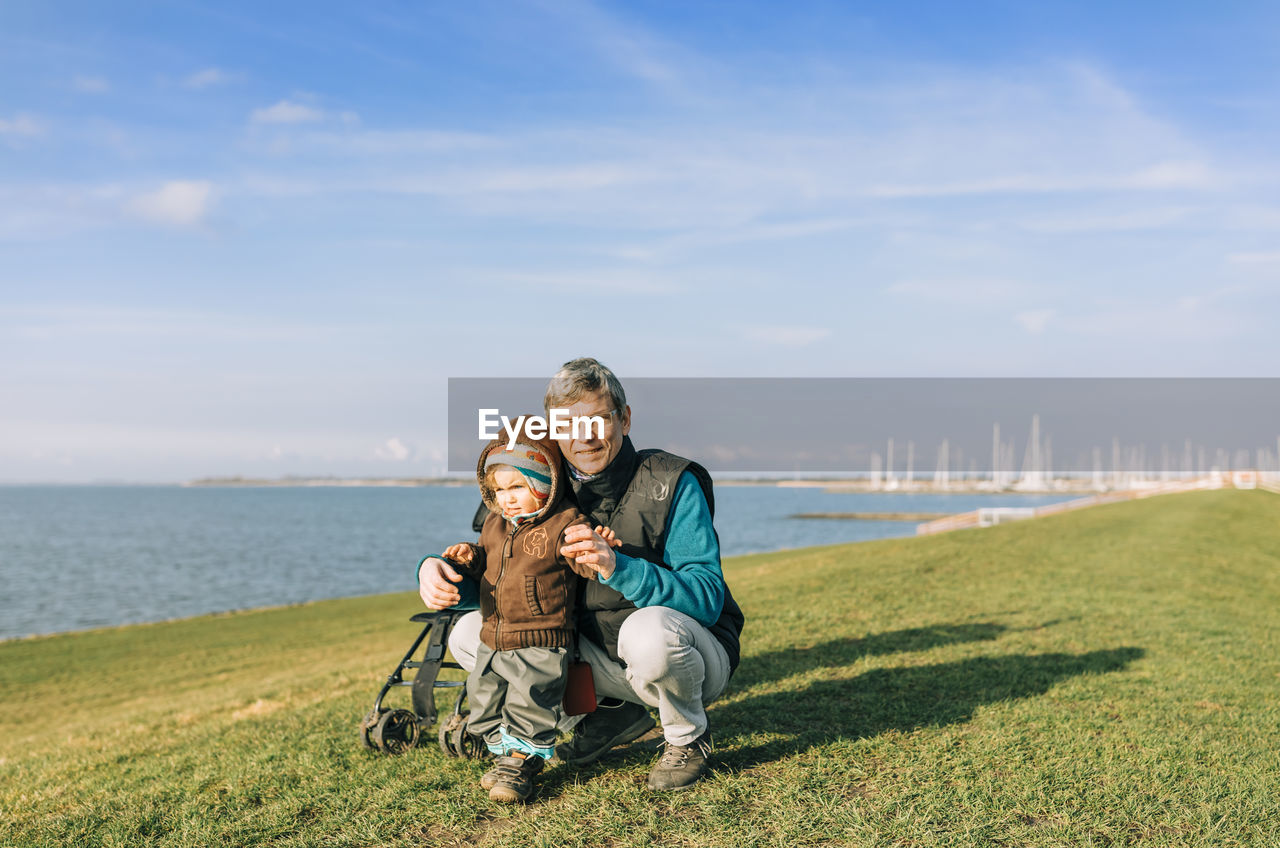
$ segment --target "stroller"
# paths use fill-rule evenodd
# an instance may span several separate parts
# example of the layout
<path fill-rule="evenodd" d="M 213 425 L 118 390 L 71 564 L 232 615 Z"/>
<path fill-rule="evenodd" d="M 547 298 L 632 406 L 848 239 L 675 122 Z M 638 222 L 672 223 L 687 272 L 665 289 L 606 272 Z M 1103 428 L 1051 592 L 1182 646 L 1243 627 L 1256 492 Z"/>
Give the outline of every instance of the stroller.
<path fill-rule="evenodd" d="M 361 743 L 367 748 L 395 755 L 416 747 L 424 733 L 429 732 L 437 717 L 434 693 L 437 688 L 460 688 L 450 715 L 442 722 L 438 734 L 439 746 L 447 755 L 470 759 L 484 758 L 490 754 L 483 740 L 467 731 L 468 710 L 463 708 L 466 697 L 465 681 L 440 681 L 438 676 L 441 669 L 466 670 L 456 662 L 443 660 L 449 632 L 465 611 L 446 609 L 415 614 L 409 621 L 424 624 L 423 629 L 380 690 L 371 709 L 358 724 Z M 597 702 L 590 664 L 578 658 L 575 649 L 573 661 L 568 666 L 563 706 L 567 715 L 572 716 L 594 712 Z M 411 710 L 384 708 L 383 700 L 393 687 L 411 687 Z M 479 532 L 488 513 L 487 507 L 482 503 L 473 520 L 473 529 Z M 405 680 L 403 674 L 406 668 L 417 669 L 413 680 Z M 414 656 L 425 641 L 426 647 L 421 659 L 415 660 Z"/>
<path fill-rule="evenodd" d="M 463 708 L 466 698 L 465 681 L 444 681 L 437 679 L 441 669 L 463 670 L 459 664 L 444 659 L 448 635 L 454 623 L 465 612 L 445 610 L 414 614 L 409 621 L 424 624 L 421 632 L 381 688 L 371 709 L 359 723 L 360 740 L 364 747 L 396 756 L 416 746 L 437 720 L 435 689 L 459 688 L 452 712 L 441 723 L 438 733 L 438 745 L 447 755 L 464 758 L 479 758 L 486 749 L 481 741 L 466 730 L 468 712 Z M 392 688 L 411 687 L 411 709 L 383 707 L 383 701 Z M 404 669 L 417 669 L 413 680 L 404 680 Z M 413 659 L 425 641 L 426 647 L 420 659 Z"/>
<path fill-rule="evenodd" d="M 447 755 L 470 759 L 484 757 L 488 752 L 481 740 L 466 731 L 468 711 L 463 708 L 466 698 L 465 681 L 442 681 L 437 678 L 442 668 L 466 671 L 458 663 L 444 659 L 449 631 L 465 611 L 448 609 L 414 614 L 409 621 L 423 625 L 421 632 L 381 688 L 371 709 L 359 723 L 359 736 L 364 747 L 396 756 L 417 746 L 436 721 L 435 689 L 459 688 L 452 711 L 441 723 L 438 733 L 438 745 Z M 411 687 L 411 710 L 383 707 L 383 701 L 392 688 Z M 478 534 L 489 512 L 482 502 L 473 517 L 472 528 Z M 404 669 L 417 669 L 413 680 L 404 680 Z M 420 659 L 413 658 L 425 641 L 426 647 Z"/>

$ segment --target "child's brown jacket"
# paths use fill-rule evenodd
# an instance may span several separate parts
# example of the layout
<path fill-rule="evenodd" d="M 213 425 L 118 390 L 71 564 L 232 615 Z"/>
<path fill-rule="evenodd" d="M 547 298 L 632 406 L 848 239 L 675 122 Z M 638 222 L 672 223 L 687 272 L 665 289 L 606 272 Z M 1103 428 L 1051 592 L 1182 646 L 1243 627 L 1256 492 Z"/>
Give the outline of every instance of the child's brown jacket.
<path fill-rule="evenodd" d="M 542 452 L 551 468 L 552 485 L 545 506 L 536 518 L 516 527 L 502 515 L 492 492 L 484 483 L 485 459 L 494 448 L 506 446 L 501 436 L 485 447 L 478 460 L 477 473 L 485 503 L 492 511 L 483 526 L 479 543 L 471 545 L 473 556 L 469 564 L 456 564 L 458 571 L 477 580 L 483 621 L 479 639 L 494 651 L 533 647 L 569 648 L 572 642 L 580 576 L 589 579 L 596 572 L 559 554 L 568 526 L 590 523 L 565 496 L 567 488 L 561 481 L 561 454 L 551 439 L 529 440 L 521 430 L 516 443 Z"/>

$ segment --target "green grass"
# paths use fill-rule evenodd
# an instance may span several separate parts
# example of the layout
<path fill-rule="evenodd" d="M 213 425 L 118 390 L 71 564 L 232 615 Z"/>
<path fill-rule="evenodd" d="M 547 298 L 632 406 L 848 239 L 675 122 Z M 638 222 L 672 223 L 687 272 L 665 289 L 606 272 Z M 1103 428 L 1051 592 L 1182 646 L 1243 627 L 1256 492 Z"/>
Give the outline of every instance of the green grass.
<path fill-rule="evenodd" d="M 492 804 L 476 785 L 483 765 L 446 758 L 433 744 L 394 759 L 359 748 L 354 726 L 417 631 L 406 619 L 419 608 L 409 593 L 0 643 L 0 844 L 21 846 L 390 845 L 967 846 L 1280 846 L 1280 496 L 1223 490 L 1118 504 L 978 531 L 741 557 L 725 563 L 731 584 L 748 617 L 743 663 L 726 694 L 710 711 L 717 742 L 717 773 L 687 793 L 653 796 L 643 788 L 653 752 L 631 751 L 585 769 L 550 768 L 533 803 L 515 808 Z"/>

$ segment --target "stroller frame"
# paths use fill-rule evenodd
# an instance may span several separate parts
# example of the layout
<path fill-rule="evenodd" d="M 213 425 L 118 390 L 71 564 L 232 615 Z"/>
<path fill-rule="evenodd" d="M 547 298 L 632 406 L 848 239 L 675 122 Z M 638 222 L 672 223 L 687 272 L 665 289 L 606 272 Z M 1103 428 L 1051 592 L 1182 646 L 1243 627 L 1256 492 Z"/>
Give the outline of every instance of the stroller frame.
<path fill-rule="evenodd" d="M 417 746 L 436 721 L 438 714 L 435 701 L 435 689 L 460 689 L 451 713 L 442 721 L 438 734 L 439 747 L 448 755 L 465 758 L 479 758 L 486 752 L 485 745 L 466 731 L 467 712 L 463 707 L 466 697 L 465 681 L 440 681 L 438 676 L 441 669 L 466 670 L 455 661 L 444 659 L 449 632 L 465 611 L 447 610 L 416 613 L 409 621 L 424 625 L 416 639 L 382 686 L 371 709 L 359 723 L 360 740 L 364 747 L 395 756 Z M 384 708 L 383 700 L 393 688 L 411 687 L 411 710 Z M 412 680 L 403 679 L 405 669 L 417 670 Z M 420 660 L 413 658 L 425 641 L 426 646 Z"/>

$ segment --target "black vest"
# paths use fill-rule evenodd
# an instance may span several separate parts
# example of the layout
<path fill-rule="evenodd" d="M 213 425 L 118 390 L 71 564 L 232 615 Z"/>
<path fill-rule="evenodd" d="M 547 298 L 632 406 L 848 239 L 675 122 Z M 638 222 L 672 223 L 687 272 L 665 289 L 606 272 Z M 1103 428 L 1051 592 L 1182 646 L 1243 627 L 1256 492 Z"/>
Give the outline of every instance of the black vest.
<path fill-rule="evenodd" d="M 623 448 L 608 469 L 590 481 L 578 481 L 568 472 L 580 509 L 596 523 L 610 527 L 624 543 L 617 550 L 629 556 L 641 558 L 665 568 L 664 555 L 668 517 L 679 477 L 686 470 L 692 473 L 703 490 L 710 512 L 714 517 L 714 498 L 710 474 L 699 464 L 661 450 L 651 449 L 636 452 L 628 438 L 624 438 Z M 603 646 L 612 658 L 619 661 L 617 643 L 622 623 L 636 609 L 635 605 L 614 589 L 593 580 L 583 582 L 584 594 L 579 621 L 581 635 Z M 732 671 L 740 660 L 740 635 L 745 619 L 726 585 L 723 608 L 719 618 L 709 629 L 726 650 Z"/>

